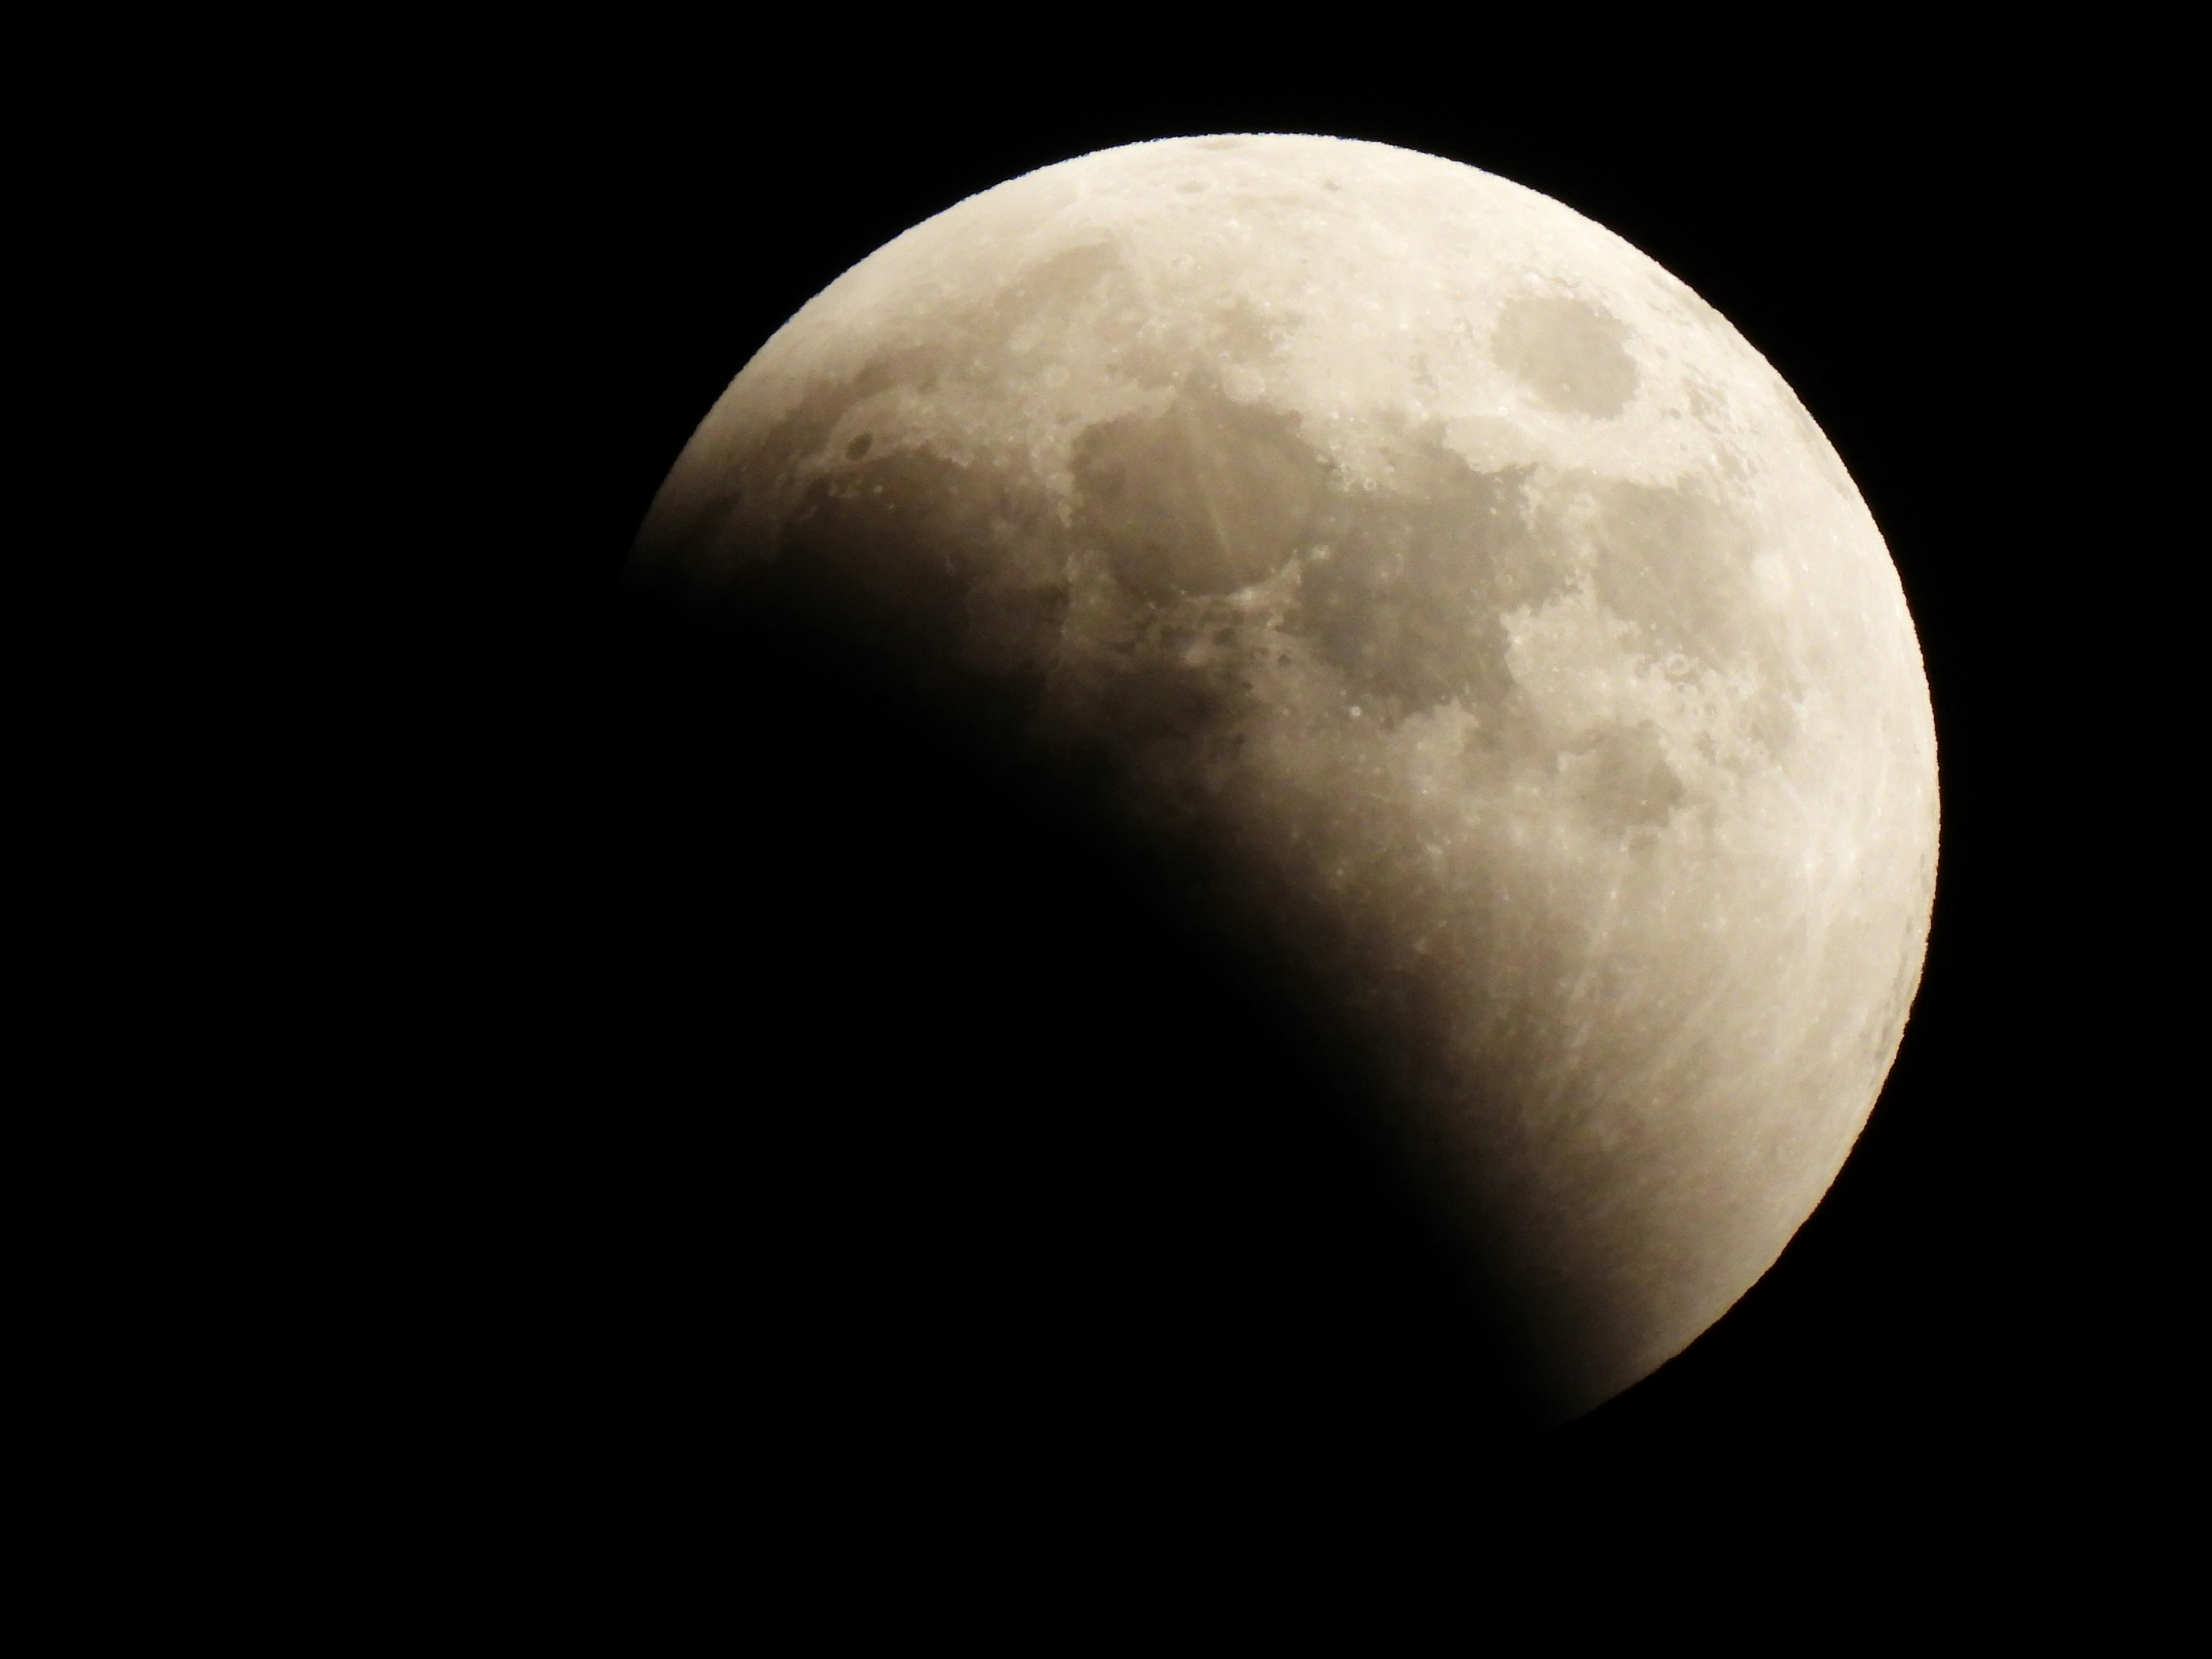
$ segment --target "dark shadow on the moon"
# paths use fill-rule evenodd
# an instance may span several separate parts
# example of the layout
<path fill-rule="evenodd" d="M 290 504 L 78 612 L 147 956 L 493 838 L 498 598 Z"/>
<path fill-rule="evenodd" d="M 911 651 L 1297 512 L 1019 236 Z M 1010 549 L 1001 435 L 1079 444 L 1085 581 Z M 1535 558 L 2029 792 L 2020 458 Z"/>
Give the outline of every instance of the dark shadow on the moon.
<path fill-rule="evenodd" d="M 1363 1124 L 1341 1062 L 1256 966 L 1207 943 L 1153 871 L 1052 790 L 993 761 L 854 656 L 794 628 L 788 612 L 703 619 L 642 588 L 629 592 L 609 735 L 600 856 L 608 907 L 599 1059 L 568 1101 L 580 1279 L 573 1316 L 587 1437 L 636 1471 L 710 1466 L 804 1512 L 853 1503 L 925 1509 L 951 1492 L 1052 1507 L 1113 1490 L 1274 1502 L 1370 1482 L 1449 1491 L 1529 1431 L 1534 1396 L 1465 1264 Z"/>

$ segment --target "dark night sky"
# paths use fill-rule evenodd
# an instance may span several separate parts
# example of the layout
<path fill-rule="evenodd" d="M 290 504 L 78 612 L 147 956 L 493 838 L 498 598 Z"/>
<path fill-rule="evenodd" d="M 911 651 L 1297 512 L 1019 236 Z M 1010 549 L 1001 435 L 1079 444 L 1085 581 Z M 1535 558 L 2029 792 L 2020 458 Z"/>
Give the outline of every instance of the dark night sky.
<path fill-rule="evenodd" d="M 518 59 L 512 108 L 455 162 L 451 245 L 494 252 L 441 291 L 463 326 L 461 468 L 492 477 L 479 538 L 502 562 L 484 635 L 502 666 L 471 704 L 493 763 L 455 787 L 487 805 L 482 859 L 514 884 L 500 948 L 530 1023 L 558 1008 L 562 1061 L 532 1073 L 540 1196 L 517 1200 L 514 1264 L 538 1310 L 501 1340 L 567 1356 L 590 1477 L 667 1516 L 733 1482 L 812 1516 L 830 1491 L 906 1516 L 969 1497 L 1048 1514 L 1134 1482 L 1176 1503 L 1286 1502 L 1348 1486 L 1447 1507 L 1466 1491 L 1591 1494 L 1599 1508 L 1665 1480 L 1788 1522 L 1863 1503 L 2008 1512 L 2068 1468 L 2112 1455 L 2143 1347 L 2099 1281 L 2113 1260 L 2115 1150 L 2075 1127 L 2083 1102 L 2121 1084 L 2083 1028 L 2106 1017 L 2081 968 L 2087 900 L 2047 879 L 2086 816 L 2031 781 L 2094 735 L 2047 665 L 2048 569 L 2077 512 L 2050 456 L 2054 390 L 2021 351 L 2081 262 L 2052 246 L 2048 202 L 2076 188 L 2064 114 L 2024 86 L 1966 88 L 1957 64 L 1902 71 L 1875 53 L 1842 98 L 1775 71 L 1753 96 L 1672 62 L 1595 79 L 1472 41 L 1418 67 L 1367 64 L 1287 76 L 1228 58 L 1065 80 L 915 65 L 879 46 L 867 67 L 674 40 L 599 58 L 573 41 L 557 73 Z M 1188 132 L 1275 129 L 1373 138 L 1465 161 L 1546 192 L 1622 234 L 1715 304 L 1784 374 L 1837 446 L 1888 539 L 1921 635 L 1938 721 L 1945 828 L 1934 932 L 1919 999 L 1888 1089 L 1841 1178 L 1774 1270 L 1691 1351 L 1586 1420 L 1507 1450 L 1459 1402 L 1488 1387 L 1419 1231 L 1322 1127 L 1291 1150 L 1255 1155 L 1255 1092 L 1297 1091 L 1294 1063 L 1252 1058 L 1268 1022 L 1088 849 L 1037 830 L 1036 807 L 944 757 L 817 663 L 702 667 L 617 602 L 614 577 L 653 490 L 697 420 L 769 331 L 830 280 L 908 225 L 1007 176 L 1112 143 Z M 1166 1076 L 1206 1079 L 1202 1111 L 1168 1089 L 1115 1129 L 1070 1129 L 1041 1100 L 1102 1101 Z M 1101 1243 L 1135 1212 L 1161 1219 Z"/>

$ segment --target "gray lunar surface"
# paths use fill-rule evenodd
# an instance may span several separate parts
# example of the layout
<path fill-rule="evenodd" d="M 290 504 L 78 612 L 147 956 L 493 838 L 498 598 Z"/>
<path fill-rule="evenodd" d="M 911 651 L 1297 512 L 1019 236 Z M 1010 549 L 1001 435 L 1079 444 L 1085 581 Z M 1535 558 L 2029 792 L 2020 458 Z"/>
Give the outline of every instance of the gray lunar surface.
<path fill-rule="evenodd" d="M 1467 1240 L 1470 1266 L 1504 1288 L 1565 1416 L 1589 1407 L 1676 1354 L 1765 1271 L 1836 1176 L 1890 1068 L 1918 977 L 1932 898 L 1938 817 L 1933 725 L 1914 629 L 1881 536 L 1832 448 L 1776 372 L 1712 308 L 1624 241 L 1554 201 L 1465 166 L 1369 143 L 1249 136 L 1137 144 L 1046 168 L 974 197 L 906 233 L 836 281 L 768 341 L 702 422 L 657 497 L 632 558 L 633 573 L 711 599 L 770 592 L 806 606 L 1012 750 L 1078 768 L 1126 832 L 1188 855 L 1199 902 L 1283 963 L 1369 1058 L 1374 1104 Z"/>

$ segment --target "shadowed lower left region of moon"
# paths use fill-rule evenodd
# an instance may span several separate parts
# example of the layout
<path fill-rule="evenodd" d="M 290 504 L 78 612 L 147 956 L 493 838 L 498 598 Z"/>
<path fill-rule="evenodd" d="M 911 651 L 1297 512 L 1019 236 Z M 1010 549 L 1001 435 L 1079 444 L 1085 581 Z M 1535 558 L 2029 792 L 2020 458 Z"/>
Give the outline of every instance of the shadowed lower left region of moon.
<path fill-rule="evenodd" d="M 657 497 L 631 561 L 635 580 L 817 632 L 1021 764 L 1077 781 L 1099 820 L 1185 875 L 1183 903 L 1273 964 L 1360 1064 L 1361 1093 L 1510 1315 L 1561 1417 L 1589 1408 L 1677 1353 L 1765 1272 L 1830 1184 L 1881 1088 L 1917 981 L 1932 896 L 1937 825 L 1934 732 L 1914 631 L 1883 542 L 1834 452 L 1771 368 L 1690 290 L 1618 239 L 1551 200 L 1464 166 L 1370 143 L 1262 137 L 1163 142 L 1102 153 L 1010 181 L 916 227 L 838 279 L 764 345 L 702 423 Z"/>

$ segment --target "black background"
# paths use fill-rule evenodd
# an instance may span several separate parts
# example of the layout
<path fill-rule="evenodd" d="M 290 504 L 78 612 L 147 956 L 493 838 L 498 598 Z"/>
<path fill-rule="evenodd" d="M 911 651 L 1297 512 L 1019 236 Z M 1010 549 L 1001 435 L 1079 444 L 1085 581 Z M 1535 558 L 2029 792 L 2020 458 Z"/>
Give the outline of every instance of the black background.
<path fill-rule="evenodd" d="M 821 1546 L 990 1510 L 1001 1536 L 1136 1502 L 1154 1522 L 1204 1534 L 1224 1515 L 1497 1514 L 1535 1494 L 1544 1526 L 1598 1534 L 1689 1496 L 1786 1532 L 1873 1507 L 1897 1538 L 2058 1526 L 2062 1489 L 2140 1457 L 2164 1410 L 2152 1346 L 2112 1288 L 2137 1253 L 2113 1140 L 2081 1125 L 2140 1087 L 2102 1034 L 2119 999 L 2100 967 L 2086 808 L 2050 777 L 2100 751 L 2079 674 L 2129 671 L 2071 627 L 2048 573 L 2081 545 L 2076 395 L 2104 347 L 2062 325 L 2096 260 L 2053 229 L 2055 204 L 2097 188 L 2069 99 L 2022 64 L 1876 50 L 1844 63 L 1778 48 L 1757 76 L 1721 76 L 1677 40 L 1595 70 L 1560 49 L 1472 36 L 1280 68 L 1231 52 L 971 62 L 921 40 L 840 44 L 821 41 L 572 40 L 501 64 L 497 99 L 443 140 L 428 251 L 398 274 L 440 319 L 434 438 L 473 585 L 426 556 L 417 595 L 446 653 L 428 823 L 413 828 L 438 873 L 426 1004 L 468 1098 L 451 1226 L 471 1235 L 448 1340 L 483 1383 L 483 1422 L 527 1422 L 520 1462 L 549 1506 L 619 1504 L 681 1553 L 760 1521 Z M 629 538 L 692 426 L 772 330 L 830 280 L 911 223 L 1026 169 L 1143 137 L 1232 131 L 1329 131 L 1451 156 L 1541 191 L 1620 234 L 1716 305 L 1786 378 L 1839 451 L 1888 540 L 1919 630 L 1936 713 L 1944 820 L 1935 925 L 1918 1002 L 1882 1101 L 1838 1182 L 1772 1271 L 1683 1356 L 1579 1423 L 1521 1438 L 1480 1320 L 1373 1154 L 1332 1115 L 1325 1067 L 1256 984 L 1183 934 L 1136 871 L 819 653 L 756 639 L 710 649 L 618 591 Z"/>

